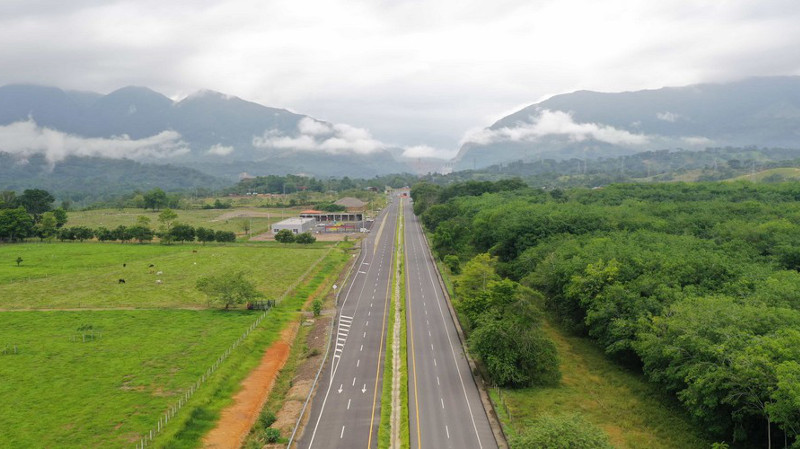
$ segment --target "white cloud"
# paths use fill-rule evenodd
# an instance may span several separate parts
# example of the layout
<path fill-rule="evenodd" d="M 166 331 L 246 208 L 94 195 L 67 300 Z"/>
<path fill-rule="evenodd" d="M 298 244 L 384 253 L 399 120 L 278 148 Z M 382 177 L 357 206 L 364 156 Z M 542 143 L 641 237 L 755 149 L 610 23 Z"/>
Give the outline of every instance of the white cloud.
<path fill-rule="evenodd" d="M 325 152 L 333 154 L 349 153 L 368 154 L 387 147 L 383 143 L 373 138 L 367 129 L 355 127 L 345 124 L 329 124 L 306 117 L 299 121 L 297 127 L 299 135 L 295 136 L 286 136 L 273 130 L 265 132 L 262 136 L 254 136 L 253 141 L 253 146 L 263 148 L 271 148 Z"/>
<path fill-rule="evenodd" d="M 700 136 L 692 136 L 688 137 L 684 137 L 680 140 L 690 145 L 697 146 L 706 146 L 713 145 L 714 141 L 708 138 Z"/>
<path fill-rule="evenodd" d="M 402 156 L 406 158 L 427 158 L 450 159 L 454 157 L 457 153 L 457 150 L 447 150 L 433 147 L 426 145 L 414 145 L 416 146 L 405 147 Z"/>
<path fill-rule="evenodd" d="M 676 122 L 677 120 L 682 118 L 683 117 L 679 114 L 666 111 L 668 112 L 661 112 L 656 114 L 657 118 L 660 120 L 666 121 L 672 123 Z"/>
<path fill-rule="evenodd" d="M 230 154 L 234 151 L 234 147 L 230 146 L 225 146 L 221 144 L 214 144 L 207 152 L 208 154 L 222 156 L 226 156 Z"/>
<path fill-rule="evenodd" d="M 799 29 L 800 11 L 796 0 L 664 0 L 651 2 L 572 0 L 415 0 L 393 1 L 334 0 L 319 2 L 259 0 L 205 0 L 191 3 L 150 0 L 75 0 L 5 1 L 0 2 L 0 84 L 30 82 L 74 89 L 109 92 L 124 85 L 146 85 L 171 97 L 205 88 L 370 129 L 378 139 L 409 145 L 420 142 L 439 147 L 453 146 L 463 131 L 521 103 L 531 104 L 546 95 L 583 89 L 616 91 L 729 80 L 752 76 L 800 74 Z"/>
<path fill-rule="evenodd" d="M 86 138 L 39 126 L 32 119 L 0 126 L 0 151 L 26 156 L 32 154 L 43 153 L 51 164 L 58 162 L 69 156 L 93 156 L 136 159 L 167 158 L 185 154 L 190 151 L 186 143 L 181 140 L 181 135 L 174 131 L 164 131 L 156 135 L 140 139 L 131 139 L 126 135 L 109 138 Z"/>
<path fill-rule="evenodd" d="M 562 111 L 552 111 L 544 109 L 538 112 L 538 116 L 530 116 L 530 122 L 522 122 L 513 127 L 505 127 L 497 129 L 484 129 L 472 132 L 463 139 L 462 143 L 470 142 L 480 144 L 486 144 L 507 141 L 515 142 L 534 141 L 547 136 L 564 136 L 574 141 L 583 141 L 587 139 L 592 139 L 616 145 L 641 145 L 649 142 L 649 137 L 641 134 L 635 134 L 606 125 L 601 125 L 594 123 L 576 123 L 570 114 Z"/>

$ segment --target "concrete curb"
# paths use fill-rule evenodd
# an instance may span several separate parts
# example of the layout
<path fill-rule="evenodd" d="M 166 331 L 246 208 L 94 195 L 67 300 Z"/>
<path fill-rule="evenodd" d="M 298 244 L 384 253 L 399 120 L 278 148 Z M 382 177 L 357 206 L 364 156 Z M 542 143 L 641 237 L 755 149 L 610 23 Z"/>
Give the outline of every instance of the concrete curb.
<path fill-rule="evenodd" d="M 423 230 L 423 237 L 427 245 L 426 255 L 430 260 L 435 268 L 436 274 L 441 288 L 444 294 L 449 312 L 454 323 L 460 341 L 471 370 L 472 378 L 478 388 L 483 406 L 494 435 L 497 444 L 500 449 L 508 449 L 509 446 L 497 413 L 489 397 L 487 388 L 478 370 L 475 362 L 467 350 L 466 341 L 460 322 L 454 309 L 447 289 L 435 260 L 430 250 L 430 245 L 426 234 Z"/>

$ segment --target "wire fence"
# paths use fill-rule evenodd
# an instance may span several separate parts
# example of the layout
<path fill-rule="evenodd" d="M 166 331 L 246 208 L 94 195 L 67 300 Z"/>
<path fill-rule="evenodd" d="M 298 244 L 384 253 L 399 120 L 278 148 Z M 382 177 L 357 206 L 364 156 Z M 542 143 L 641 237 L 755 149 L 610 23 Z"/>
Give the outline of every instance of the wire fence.
<path fill-rule="evenodd" d="M 153 446 L 155 438 L 164 431 L 165 427 L 188 402 L 197 391 L 201 387 L 240 344 L 259 326 L 273 306 L 282 301 L 299 286 L 301 282 L 305 281 L 319 263 L 327 257 L 331 250 L 330 248 L 318 259 L 294 282 L 287 288 L 277 301 L 273 300 L 257 303 L 259 307 L 265 310 L 232 345 L 224 351 L 206 371 L 184 392 L 182 396 L 163 413 L 159 416 L 158 420 L 152 428 L 140 438 L 140 441 L 136 443 L 136 449 L 143 449 Z"/>
<path fill-rule="evenodd" d="M 156 423 L 136 444 L 136 449 L 143 449 L 152 445 L 155 438 L 163 431 L 165 427 L 188 402 L 196 392 L 210 377 L 230 355 L 249 335 L 254 330 L 259 326 L 268 313 L 271 307 L 267 307 L 264 311 L 231 346 L 226 349 L 215 361 L 183 394 L 175 403 L 169 406 L 168 410 L 161 415 Z"/>

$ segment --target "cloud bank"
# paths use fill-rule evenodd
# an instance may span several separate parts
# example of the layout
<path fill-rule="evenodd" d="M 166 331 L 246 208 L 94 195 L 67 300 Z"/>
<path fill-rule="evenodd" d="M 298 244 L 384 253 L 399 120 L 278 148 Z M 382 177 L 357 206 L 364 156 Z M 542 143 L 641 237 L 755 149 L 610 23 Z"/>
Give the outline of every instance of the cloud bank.
<path fill-rule="evenodd" d="M 490 144 L 500 142 L 532 142 L 548 136 L 563 136 L 578 142 L 590 139 L 617 145 L 633 146 L 646 144 L 650 141 L 650 137 L 640 134 L 635 134 L 606 125 L 602 125 L 594 123 L 576 123 L 569 112 L 544 110 L 539 111 L 538 116 L 530 116 L 530 122 L 521 122 L 513 127 L 505 127 L 497 129 L 485 129 L 469 133 L 461 143 Z"/>
<path fill-rule="evenodd" d="M 352 153 L 361 154 L 369 154 L 383 149 L 387 146 L 372 137 L 369 131 L 365 129 L 351 126 L 346 124 L 330 124 L 305 117 L 299 121 L 297 126 L 298 136 L 288 136 L 273 130 L 267 131 L 261 136 L 253 137 L 252 145 L 258 148 L 270 148 L 296 150 L 314 152 L 324 152 L 332 154 Z"/>
<path fill-rule="evenodd" d="M 181 135 L 174 131 L 164 131 L 156 135 L 141 139 L 131 139 L 126 135 L 109 138 L 86 138 L 39 126 L 33 119 L 0 126 L 0 151 L 25 156 L 42 153 L 51 164 L 64 160 L 67 156 L 96 156 L 100 157 L 137 159 L 152 158 L 169 158 L 188 153 L 190 150 L 187 144 L 181 140 Z"/>
<path fill-rule="evenodd" d="M 230 146 L 225 146 L 221 144 L 216 144 L 211 146 L 207 152 L 208 154 L 213 155 L 222 156 L 226 156 L 234 152 L 234 147 Z"/>

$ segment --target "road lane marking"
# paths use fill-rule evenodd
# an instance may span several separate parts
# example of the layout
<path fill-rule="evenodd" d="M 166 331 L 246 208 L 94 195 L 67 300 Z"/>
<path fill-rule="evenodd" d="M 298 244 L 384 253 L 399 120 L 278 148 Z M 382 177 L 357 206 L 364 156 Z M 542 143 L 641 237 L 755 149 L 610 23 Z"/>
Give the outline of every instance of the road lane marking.
<path fill-rule="evenodd" d="M 478 441 L 479 449 L 483 448 L 482 442 L 477 427 L 463 378 L 450 334 L 447 330 L 447 322 L 445 319 L 441 303 L 443 302 L 439 297 L 440 288 L 434 281 L 433 274 L 431 270 L 431 264 L 427 254 L 424 258 L 424 265 L 434 292 L 435 298 L 439 308 L 446 335 L 448 340 L 453 358 L 462 388 L 464 395 L 468 411 L 469 412 L 475 434 Z M 421 248 L 424 248 L 421 228 L 417 234 L 417 239 Z"/>
<path fill-rule="evenodd" d="M 446 430 L 447 438 L 450 439 L 449 429 L 447 425 L 445 425 Z"/>
<path fill-rule="evenodd" d="M 353 386 L 355 385 L 356 377 L 353 378 L 352 386 Z"/>
<path fill-rule="evenodd" d="M 384 303 L 383 314 L 381 319 L 382 323 L 382 327 L 380 335 L 380 342 L 379 351 L 377 359 L 375 381 L 373 396 L 373 402 L 371 414 L 369 435 L 367 448 L 370 449 L 372 447 L 371 443 L 372 439 L 374 422 L 378 396 L 378 385 L 380 381 L 380 376 L 381 360 L 382 356 L 386 331 L 386 326 L 388 319 L 387 309 L 389 304 L 391 282 L 387 282 L 386 291 L 384 299 Z M 393 263 L 396 253 L 396 252 L 393 252 L 391 258 Z M 366 393 L 366 383 L 362 392 L 362 393 Z"/>
<path fill-rule="evenodd" d="M 436 360 L 435 356 L 433 359 L 433 361 L 435 366 L 438 366 Z"/>
<path fill-rule="evenodd" d="M 342 429 L 340 435 L 340 439 L 344 438 L 343 437 L 343 435 L 345 428 L 345 427 L 343 424 Z"/>
<path fill-rule="evenodd" d="M 440 397 L 441 404 L 443 409 L 445 408 L 444 401 L 443 403 L 443 398 Z"/>
<path fill-rule="evenodd" d="M 360 363 L 360 359 L 358 359 L 357 362 L 357 367 L 359 367 Z"/>
<path fill-rule="evenodd" d="M 350 408 L 351 403 L 351 399 L 352 398 L 348 399 L 347 408 L 348 411 Z"/>

